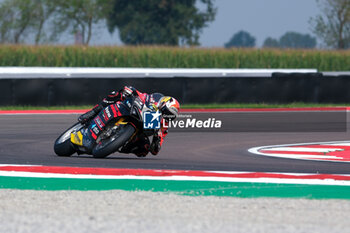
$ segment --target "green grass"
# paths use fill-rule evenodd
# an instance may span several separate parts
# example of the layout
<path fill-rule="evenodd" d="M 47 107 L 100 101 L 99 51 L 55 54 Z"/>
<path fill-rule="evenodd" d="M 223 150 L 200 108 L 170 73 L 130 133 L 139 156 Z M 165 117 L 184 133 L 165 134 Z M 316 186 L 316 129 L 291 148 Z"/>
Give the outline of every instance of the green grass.
<path fill-rule="evenodd" d="M 313 103 L 303 103 L 295 102 L 297 103 L 279 104 L 275 104 L 259 103 L 261 104 L 255 103 L 232 103 L 222 104 L 218 103 L 204 104 L 189 104 L 183 105 L 180 107 L 186 109 L 191 108 L 198 109 L 202 108 L 206 109 L 221 108 L 291 108 L 312 107 L 343 107 L 350 106 L 350 102 L 349 104 L 344 103 L 340 104 L 324 103 L 325 104 Z"/>
<path fill-rule="evenodd" d="M 80 106 L 0 106 L 0 110 L 67 110 L 74 109 L 72 110 L 79 109 L 89 109 L 93 107 L 92 105 L 84 105 Z"/>
<path fill-rule="evenodd" d="M 349 104 L 343 103 L 345 104 L 337 104 L 327 103 L 323 104 L 311 103 L 302 103 L 296 102 L 298 103 L 280 104 L 269 104 L 263 103 L 259 104 L 245 103 L 233 103 L 221 104 L 217 103 L 205 104 L 187 104 L 181 105 L 181 109 L 204 109 L 225 108 L 290 108 L 313 107 L 345 107 L 350 106 L 350 102 Z M 89 109 L 93 107 L 92 105 L 84 105 L 82 106 L 48 106 L 50 107 L 44 106 L 0 106 L 0 110 L 58 110 L 81 109 Z"/>

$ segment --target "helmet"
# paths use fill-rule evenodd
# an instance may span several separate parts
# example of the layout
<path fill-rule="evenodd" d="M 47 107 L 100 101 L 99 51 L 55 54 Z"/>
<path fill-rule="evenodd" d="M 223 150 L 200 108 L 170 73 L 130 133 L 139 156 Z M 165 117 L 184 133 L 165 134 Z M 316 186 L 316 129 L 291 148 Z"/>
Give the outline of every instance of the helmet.
<path fill-rule="evenodd" d="M 159 102 L 158 107 L 164 119 L 172 120 L 176 118 L 178 115 L 180 109 L 180 105 L 178 101 L 174 98 L 169 96 L 165 96 L 161 98 Z"/>

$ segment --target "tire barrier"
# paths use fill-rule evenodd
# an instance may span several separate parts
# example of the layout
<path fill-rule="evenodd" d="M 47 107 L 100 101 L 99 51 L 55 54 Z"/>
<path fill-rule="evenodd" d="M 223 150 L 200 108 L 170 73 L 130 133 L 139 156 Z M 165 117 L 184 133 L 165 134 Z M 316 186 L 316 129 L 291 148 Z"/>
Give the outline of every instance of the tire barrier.
<path fill-rule="evenodd" d="M 197 103 L 228 103 L 232 102 L 241 103 L 288 103 L 295 102 L 318 103 L 345 103 L 350 102 L 350 75 L 327 76 L 320 73 L 273 73 L 271 77 L 202 77 L 198 78 L 188 77 L 164 78 L 154 78 L 150 77 L 144 78 L 44 78 L 4 78 L 0 79 L 0 106 L 17 105 L 48 106 L 71 105 L 92 105 L 98 102 L 112 90 L 118 90 L 126 85 L 132 85 L 141 91 L 150 93 L 155 92 L 159 92 L 173 96 L 179 100 L 182 104 Z"/>

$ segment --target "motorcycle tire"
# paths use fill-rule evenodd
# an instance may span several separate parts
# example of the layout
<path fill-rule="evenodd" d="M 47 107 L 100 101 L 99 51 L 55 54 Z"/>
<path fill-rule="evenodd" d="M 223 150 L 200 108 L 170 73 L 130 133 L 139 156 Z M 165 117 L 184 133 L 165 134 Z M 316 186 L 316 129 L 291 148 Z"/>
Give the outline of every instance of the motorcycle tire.
<path fill-rule="evenodd" d="M 128 124 L 119 129 L 116 134 L 102 141 L 93 148 L 92 154 L 94 158 L 104 158 L 116 151 L 123 145 L 127 142 L 134 133 L 135 132 L 135 128 Z"/>
<path fill-rule="evenodd" d="M 70 136 L 72 131 L 81 129 L 83 126 L 79 123 L 77 123 L 75 124 L 63 133 L 57 138 L 54 144 L 54 152 L 55 152 L 57 156 L 65 157 L 69 157 L 70 156 L 76 152 L 70 140 Z"/>

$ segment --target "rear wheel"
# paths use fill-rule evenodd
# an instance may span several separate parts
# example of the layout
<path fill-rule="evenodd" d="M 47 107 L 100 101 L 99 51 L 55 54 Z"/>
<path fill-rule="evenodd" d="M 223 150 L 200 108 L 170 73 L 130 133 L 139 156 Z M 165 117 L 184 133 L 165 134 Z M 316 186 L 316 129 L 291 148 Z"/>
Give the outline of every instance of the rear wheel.
<path fill-rule="evenodd" d="M 105 139 L 100 141 L 95 147 L 92 152 L 94 158 L 104 158 L 108 156 L 110 154 L 116 151 L 123 145 L 127 142 L 134 133 L 135 132 L 135 128 L 128 124 L 126 125 L 120 126 L 114 134 L 109 137 Z"/>
<path fill-rule="evenodd" d="M 68 157 L 75 153 L 75 150 L 70 140 L 71 134 L 72 131 L 76 131 L 80 130 L 83 126 L 79 123 L 77 123 L 71 127 L 62 134 L 57 138 L 54 144 L 54 150 L 57 156 Z"/>

